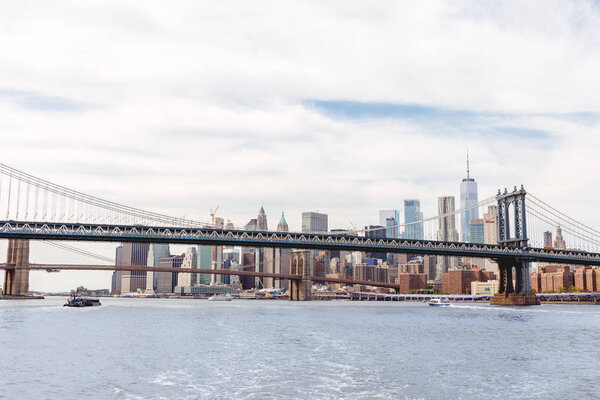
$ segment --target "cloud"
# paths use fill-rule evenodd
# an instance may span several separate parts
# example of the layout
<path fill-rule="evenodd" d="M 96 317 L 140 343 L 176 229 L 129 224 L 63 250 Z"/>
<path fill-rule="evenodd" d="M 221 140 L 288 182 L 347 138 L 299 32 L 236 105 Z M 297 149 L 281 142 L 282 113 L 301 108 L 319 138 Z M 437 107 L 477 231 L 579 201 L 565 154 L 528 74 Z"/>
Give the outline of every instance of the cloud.
<path fill-rule="evenodd" d="M 30 92 L 9 90 L 4 90 L 0 89 L 0 98 L 13 103 L 22 108 L 33 111 L 67 111 L 71 112 L 84 110 L 85 106 L 85 103 L 58 96 L 46 96 Z"/>

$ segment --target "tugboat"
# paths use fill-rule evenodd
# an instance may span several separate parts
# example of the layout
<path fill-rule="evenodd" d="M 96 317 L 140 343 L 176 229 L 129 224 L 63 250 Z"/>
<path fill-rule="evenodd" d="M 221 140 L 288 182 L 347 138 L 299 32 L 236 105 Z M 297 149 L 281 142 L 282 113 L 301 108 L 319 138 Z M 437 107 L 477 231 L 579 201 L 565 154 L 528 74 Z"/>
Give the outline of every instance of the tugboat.
<path fill-rule="evenodd" d="M 97 299 L 82 298 L 82 297 L 73 296 L 62 306 L 71 307 L 87 307 L 100 306 L 101 304 L 99 300 Z"/>

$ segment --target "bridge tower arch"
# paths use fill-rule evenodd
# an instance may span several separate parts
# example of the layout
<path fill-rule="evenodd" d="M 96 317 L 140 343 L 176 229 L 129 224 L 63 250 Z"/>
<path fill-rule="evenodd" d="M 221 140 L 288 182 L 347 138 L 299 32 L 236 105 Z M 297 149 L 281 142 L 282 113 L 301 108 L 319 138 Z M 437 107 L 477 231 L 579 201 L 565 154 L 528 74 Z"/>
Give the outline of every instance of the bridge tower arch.
<path fill-rule="evenodd" d="M 509 247 L 520 248 L 526 248 L 528 244 L 526 217 L 526 192 L 522 184 L 519 190 L 515 185 L 513 192 L 508 192 L 506 188 L 503 193 L 499 189 L 496 199 L 498 203 L 498 243 Z M 532 293 L 529 276 L 530 261 L 516 257 L 504 257 L 496 260 L 499 268 L 499 290 L 492 300 L 490 304 L 503 305 L 539 305 L 540 303 L 536 296 Z M 513 281 L 513 269 L 514 271 L 514 284 Z"/>
<path fill-rule="evenodd" d="M 312 286 L 312 281 L 310 278 L 310 270 L 311 252 L 308 250 L 292 250 L 290 254 L 290 273 L 293 275 L 300 275 L 302 279 L 294 279 L 290 280 L 289 299 L 293 301 L 306 301 L 311 300 Z"/>
<path fill-rule="evenodd" d="M 3 295 L 9 297 L 23 297 L 28 296 L 29 288 L 29 240 L 25 239 L 8 239 L 7 257 L 3 288 Z"/>

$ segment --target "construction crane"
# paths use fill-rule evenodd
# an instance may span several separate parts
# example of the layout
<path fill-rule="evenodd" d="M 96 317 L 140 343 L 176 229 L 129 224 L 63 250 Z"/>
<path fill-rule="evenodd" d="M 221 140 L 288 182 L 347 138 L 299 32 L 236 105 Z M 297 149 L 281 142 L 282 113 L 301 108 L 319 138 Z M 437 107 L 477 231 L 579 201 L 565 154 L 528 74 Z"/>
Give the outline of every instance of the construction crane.
<path fill-rule="evenodd" d="M 211 222 L 214 228 L 215 222 L 215 216 L 219 208 L 219 205 L 217 205 L 214 210 L 212 208 L 210 211 L 209 215 L 210 215 L 212 220 Z"/>

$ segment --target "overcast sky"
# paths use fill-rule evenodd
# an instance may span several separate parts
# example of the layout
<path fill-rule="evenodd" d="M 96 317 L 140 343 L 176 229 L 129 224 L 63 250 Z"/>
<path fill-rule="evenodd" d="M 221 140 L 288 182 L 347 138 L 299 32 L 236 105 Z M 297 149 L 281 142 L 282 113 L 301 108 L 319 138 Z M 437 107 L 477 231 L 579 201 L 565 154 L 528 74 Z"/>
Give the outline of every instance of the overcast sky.
<path fill-rule="evenodd" d="M 243 226 L 263 204 L 273 229 L 283 209 L 292 230 L 300 228 L 302 211 L 317 210 L 328 213 L 330 228 L 348 228 L 351 220 L 358 226 L 378 222 L 377 209 L 400 208 L 404 198 L 420 198 L 425 217 L 433 215 L 438 195 L 459 195 L 459 184 L 465 173 L 465 152 L 469 148 L 472 175 L 479 183 L 479 198 L 491 196 L 500 188 L 524 184 L 526 189 L 570 215 L 599 228 L 600 179 L 598 157 L 600 142 L 600 3 L 591 1 L 503 1 L 254 1 L 0 1 L 0 112 L 1 162 L 62 185 L 120 203 L 199 220 L 209 220 L 209 210 L 220 204 L 219 215 Z M 81 284 L 90 287 L 109 287 L 109 273 L 32 273 L 31 289 L 66 290 Z M 36 244 L 31 261 L 88 261 Z M 92 244 L 84 247 L 113 257 L 115 244 Z M 5 257 L 6 243 L 2 243 L 0 257 Z"/>

